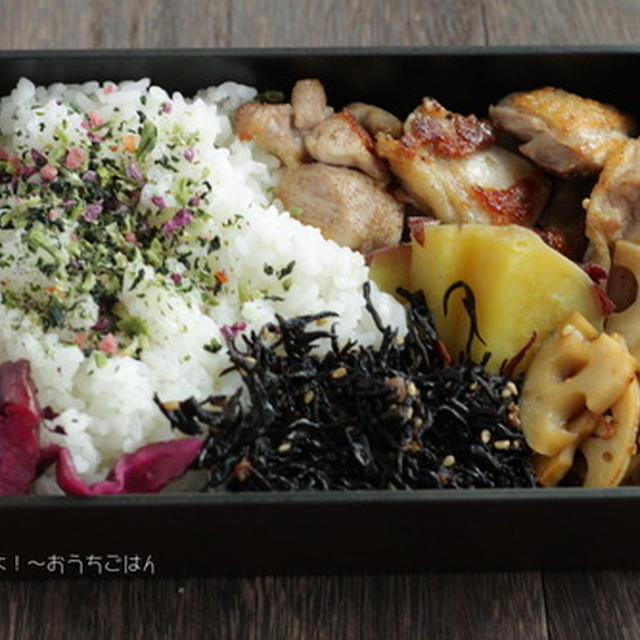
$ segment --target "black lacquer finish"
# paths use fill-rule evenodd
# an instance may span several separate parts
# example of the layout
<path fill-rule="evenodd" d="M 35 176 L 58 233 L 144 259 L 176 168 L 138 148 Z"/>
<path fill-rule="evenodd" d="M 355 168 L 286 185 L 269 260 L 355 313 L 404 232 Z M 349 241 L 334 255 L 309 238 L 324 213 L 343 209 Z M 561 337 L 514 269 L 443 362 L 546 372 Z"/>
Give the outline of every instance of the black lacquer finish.
<path fill-rule="evenodd" d="M 103 497 L 96 499 L 33 497 L 0 499 L 0 556 L 44 557 L 48 554 L 153 554 L 157 574 L 247 574 L 265 572 L 406 571 L 432 569 L 525 568 L 640 568 L 635 520 L 640 512 L 640 487 L 609 489 L 455 490 L 234 495 L 230 494 Z M 201 87 L 230 80 L 287 91 L 299 77 L 318 77 L 326 84 L 331 104 L 338 106 L 352 100 L 372 101 L 405 116 L 427 92 L 455 111 L 485 114 L 488 105 L 509 92 L 551 84 L 611 103 L 640 117 L 640 96 L 627 71 L 640 65 L 640 48 L 441 49 L 204 50 L 140 51 L 0 52 L 0 95 L 5 95 L 23 75 L 38 83 L 149 78 L 155 83 L 190 95 Z"/>

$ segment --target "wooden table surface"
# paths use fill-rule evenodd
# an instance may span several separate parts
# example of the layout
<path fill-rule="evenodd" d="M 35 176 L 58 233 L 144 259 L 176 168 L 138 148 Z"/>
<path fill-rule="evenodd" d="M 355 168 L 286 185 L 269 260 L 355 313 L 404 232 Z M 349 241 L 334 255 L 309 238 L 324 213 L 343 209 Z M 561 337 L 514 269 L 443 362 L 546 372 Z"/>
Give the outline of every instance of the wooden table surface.
<path fill-rule="evenodd" d="M 487 573 L 428 573 L 413 575 L 364 575 L 233 578 L 144 579 L 27 581 L 0 581 L 0 638 L 62 640 L 66 638 L 404 638 L 581 638 L 640 638 L 640 572 L 630 571 L 559 573 L 534 571 Z M 93 0 L 0 0 L 0 48 L 72 48 L 309 45 L 459 45 L 637 43 L 640 32 L 640 3 L 635 0 Z M 638 81 L 632 71 L 628 81 Z"/>

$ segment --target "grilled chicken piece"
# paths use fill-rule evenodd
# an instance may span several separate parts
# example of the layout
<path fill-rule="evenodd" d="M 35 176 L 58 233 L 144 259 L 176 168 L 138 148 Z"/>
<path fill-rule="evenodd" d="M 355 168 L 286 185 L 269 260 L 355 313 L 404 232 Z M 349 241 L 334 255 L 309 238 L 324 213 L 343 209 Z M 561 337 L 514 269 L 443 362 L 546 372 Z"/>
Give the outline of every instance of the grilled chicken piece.
<path fill-rule="evenodd" d="M 323 120 L 333 114 L 333 109 L 327 106 L 327 97 L 322 83 L 316 79 L 305 79 L 299 81 L 294 85 L 291 96 L 291 103 L 293 108 L 294 120 L 294 126 L 299 130 L 307 130 L 313 128 Z"/>
<path fill-rule="evenodd" d="M 334 167 L 317 163 L 286 169 L 275 193 L 288 209 L 295 207 L 301 211 L 298 220 L 319 228 L 325 236 L 341 245 L 366 253 L 376 249 L 397 244 L 400 240 L 403 226 L 403 206 L 389 194 L 381 183 L 358 171 L 342 167 Z"/>
<path fill-rule="evenodd" d="M 374 137 L 379 133 L 385 133 L 395 138 L 401 137 L 403 132 L 403 126 L 401 121 L 393 114 L 379 107 L 365 103 L 359 102 L 354 102 L 345 107 L 366 130 Z"/>
<path fill-rule="evenodd" d="M 519 147 L 522 153 L 544 169 L 561 176 L 596 173 L 601 169 L 607 155 L 631 134 L 634 126 L 632 119 L 611 106 L 551 87 L 547 87 L 530 92 L 510 94 L 490 109 L 490 119 L 495 126 L 527 142 Z"/>
<path fill-rule="evenodd" d="M 622 239 L 640 243 L 640 139 L 629 139 L 617 148 L 607 159 L 600 177 L 586 203 L 586 234 L 591 243 L 586 258 L 589 262 L 595 262 L 609 271 L 611 263 L 610 251 L 616 241 Z"/>
<path fill-rule="evenodd" d="M 238 107 L 235 113 L 235 126 L 240 140 L 255 140 L 263 149 L 279 158 L 285 166 L 292 167 L 296 166 L 303 162 L 307 156 L 302 135 L 292 127 L 293 119 L 293 107 L 289 104 L 264 104 L 256 102 L 247 102 Z"/>
<path fill-rule="evenodd" d="M 422 104 L 410 115 L 405 124 L 405 134 L 399 141 L 386 134 L 378 134 L 376 148 L 379 156 L 388 160 L 392 171 L 402 182 L 404 187 L 422 209 L 445 222 L 462 223 L 519 224 L 529 226 L 533 224 L 545 205 L 550 189 L 548 180 L 525 159 L 494 145 L 495 133 L 489 121 L 451 113 L 434 100 L 425 98 Z"/>
<path fill-rule="evenodd" d="M 372 138 L 348 110 L 344 110 L 324 120 L 314 128 L 310 135 L 305 137 L 305 144 L 309 153 L 315 160 L 329 164 L 358 168 L 376 180 L 387 181 L 389 176 L 388 171 L 375 153 L 375 146 Z"/>

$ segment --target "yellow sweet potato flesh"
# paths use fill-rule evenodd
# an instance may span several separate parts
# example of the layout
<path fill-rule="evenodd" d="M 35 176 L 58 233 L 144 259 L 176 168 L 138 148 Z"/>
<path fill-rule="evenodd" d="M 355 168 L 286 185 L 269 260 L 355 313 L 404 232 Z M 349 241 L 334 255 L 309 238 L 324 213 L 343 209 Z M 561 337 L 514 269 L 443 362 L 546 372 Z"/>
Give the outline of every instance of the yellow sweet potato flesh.
<path fill-rule="evenodd" d="M 470 286 L 475 296 L 479 332 L 487 345 L 474 340 L 471 355 L 478 361 L 487 350 L 492 354 L 487 368 L 496 373 L 504 361 L 512 359 L 536 333 L 536 340 L 521 362 L 518 371 L 524 371 L 541 341 L 573 311 L 578 311 L 596 328 L 601 329 L 603 320 L 601 309 L 592 281 L 577 265 L 549 247 L 532 230 L 514 226 L 468 225 L 425 225 L 420 243 L 412 237 L 410 284 L 413 289 L 422 289 L 434 317 L 439 334 L 450 352 L 454 357 L 464 350 L 468 338 L 470 325 L 468 315 L 462 305 L 463 290 L 452 292 L 446 318 L 443 309 L 443 298 L 449 286 L 458 281 L 463 281 Z"/>

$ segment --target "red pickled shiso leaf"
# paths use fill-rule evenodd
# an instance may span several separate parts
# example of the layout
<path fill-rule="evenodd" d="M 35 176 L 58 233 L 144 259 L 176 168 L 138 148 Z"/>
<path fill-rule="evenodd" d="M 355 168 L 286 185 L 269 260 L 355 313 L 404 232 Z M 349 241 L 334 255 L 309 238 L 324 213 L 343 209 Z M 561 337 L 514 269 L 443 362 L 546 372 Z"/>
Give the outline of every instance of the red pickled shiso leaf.
<path fill-rule="evenodd" d="M 92 496 L 129 493 L 156 493 L 173 480 L 184 474 L 188 468 L 198 455 L 204 442 L 203 438 L 194 437 L 155 443 L 144 446 L 134 452 L 119 459 L 105 480 L 91 485 L 87 484 L 78 476 L 70 452 L 62 447 L 59 451 L 56 473 L 58 484 L 67 494 L 83 496 Z"/>

